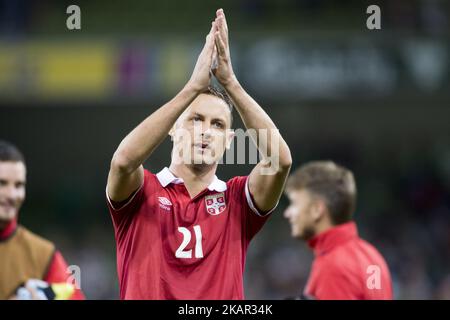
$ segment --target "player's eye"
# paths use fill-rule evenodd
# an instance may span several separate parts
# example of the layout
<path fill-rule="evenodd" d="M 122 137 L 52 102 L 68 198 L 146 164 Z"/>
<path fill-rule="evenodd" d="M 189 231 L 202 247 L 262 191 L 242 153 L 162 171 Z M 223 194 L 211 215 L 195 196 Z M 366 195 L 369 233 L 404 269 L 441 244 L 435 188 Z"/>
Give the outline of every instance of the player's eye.
<path fill-rule="evenodd" d="M 0 186 L 6 186 L 7 185 L 7 181 L 5 180 L 0 179 Z"/>
<path fill-rule="evenodd" d="M 25 184 L 24 182 L 19 182 L 15 184 L 15 187 L 18 188 L 22 188 L 26 185 Z"/>
<path fill-rule="evenodd" d="M 213 126 L 217 128 L 221 128 L 220 129 L 224 128 L 224 124 L 222 123 L 223 122 L 217 121 L 213 123 Z"/>
<path fill-rule="evenodd" d="M 196 122 L 201 121 L 201 118 L 198 116 L 194 116 L 193 118 L 193 122 Z"/>

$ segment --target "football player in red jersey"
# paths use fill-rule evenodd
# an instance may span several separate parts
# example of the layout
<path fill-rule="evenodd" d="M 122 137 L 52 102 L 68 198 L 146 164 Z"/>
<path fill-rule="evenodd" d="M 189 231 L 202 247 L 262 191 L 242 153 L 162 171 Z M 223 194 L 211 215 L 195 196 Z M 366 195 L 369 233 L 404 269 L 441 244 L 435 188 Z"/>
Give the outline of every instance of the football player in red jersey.
<path fill-rule="evenodd" d="M 353 175 L 350 171 L 330 161 L 315 161 L 304 165 L 295 171 L 292 176 L 288 179 L 286 191 L 291 203 L 285 212 L 285 216 L 290 222 L 292 236 L 306 241 L 314 252 L 315 257 L 308 282 L 303 293 L 303 298 L 325 300 L 371 300 L 392 299 L 392 283 L 389 269 L 384 259 L 374 246 L 363 240 L 359 237 L 356 224 L 352 219 L 356 201 L 356 186 Z"/>
<path fill-rule="evenodd" d="M 246 253 L 250 240 L 258 232 L 278 203 L 292 162 L 289 148 L 268 115 L 246 92 L 235 76 L 231 63 L 227 25 L 224 12 L 220 8 L 216 15 L 191 77 L 183 89 L 170 101 L 151 114 L 123 139 L 112 158 L 106 189 L 108 206 L 113 222 L 117 248 L 117 263 L 121 299 L 243 299 L 243 277 Z M 268 131 L 254 140 L 263 157 L 248 176 L 235 177 L 225 182 L 216 177 L 217 164 L 234 137 L 231 129 L 231 100 L 248 129 Z M 172 136 L 173 144 L 171 164 L 156 174 L 143 168 L 144 162 L 168 135 Z M 220 93 L 210 88 L 211 72 L 227 92 Z"/>

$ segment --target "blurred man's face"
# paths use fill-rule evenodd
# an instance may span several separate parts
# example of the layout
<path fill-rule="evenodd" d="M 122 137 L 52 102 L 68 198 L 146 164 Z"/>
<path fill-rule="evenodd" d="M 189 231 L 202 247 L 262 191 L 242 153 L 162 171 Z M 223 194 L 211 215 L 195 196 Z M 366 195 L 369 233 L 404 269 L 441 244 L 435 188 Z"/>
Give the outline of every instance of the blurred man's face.
<path fill-rule="evenodd" d="M 177 158 L 187 164 L 213 164 L 219 161 L 222 157 L 226 149 L 230 146 L 233 135 L 233 133 L 230 129 L 231 123 L 231 117 L 229 109 L 226 103 L 219 98 L 208 94 L 202 94 L 197 97 L 180 117 L 177 121 L 173 133 L 174 151 L 178 153 Z M 182 157 L 178 157 L 181 153 Z"/>
<path fill-rule="evenodd" d="M 315 235 L 315 220 L 313 214 L 313 210 L 315 210 L 315 203 L 316 199 L 312 196 L 310 192 L 304 189 L 299 190 L 295 190 L 288 192 L 288 197 L 290 201 L 290 206 L 284 211 L 284 217 L 289 221 L 291 228 L 291 235 L 296 238 L 299 238 L 304 240 L 308 240 Z"/>
<path fill-rule="evenodd" d="M 0 226 L 11 221 L 16 217 L 21 206 L 25 198 L 26 168 L 22 162 L 0 161 Z"/>

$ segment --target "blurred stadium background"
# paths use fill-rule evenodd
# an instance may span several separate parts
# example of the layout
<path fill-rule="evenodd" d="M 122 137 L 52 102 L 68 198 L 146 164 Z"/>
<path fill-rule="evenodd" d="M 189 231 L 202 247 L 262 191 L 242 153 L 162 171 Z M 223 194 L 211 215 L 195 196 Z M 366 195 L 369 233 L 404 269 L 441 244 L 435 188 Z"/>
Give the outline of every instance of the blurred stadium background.
<path fill-rule="evenodd" d="M 81 266 L 81 286 L 89 299 L 118 299 L 113 229 L 105 202 L 105 183 L 111 157 L 122 138 L 138 123 L 176 93 L 189 77 L 216 8 L 223 7 L 228 17 L 233 64 L 238 77 L 248 90 L 272 116 L 291 148 L 295 167 L 309 160 L 332 159 L 353 169 L 360 190 L 355 217 L 363 237 L 376 245 L 385 256 L 393 274 L 395 297 L 399 299 L 450 299 L 450 2 L 436 0 L 348 1 L 328 0 L 229 0 L 224 3 L 209 0 L 193 1 L 64 1 L 0 0 L 0 138 L 16 143 L 25 152 L 28 168 L 27 199 L 19 217 L 21 223 L 57 244 L 69 263 Z M 271 219 L 250 247 L 246 272 L 246 296 L 250 299 L 280 299 L 299 295 L 307 279 L 312 255 L 304 244 L 291 239 L 289 226 L 282 216 L 288 200 L 283 198 Z M 149 160 L 146 167 L 154 172 L 168 164 L 171 146 L 168 139 Z M 80 5 L 82 30 L 70 32 L 66 27 L 66 8 L 71 4 Z M 368 3 L 381 6 L 382 30 L 370 32 L 366 27 Z M 225 180 L 236 175 L 249 174 L 249 165 L 220 165 L 219 176 Z"/>

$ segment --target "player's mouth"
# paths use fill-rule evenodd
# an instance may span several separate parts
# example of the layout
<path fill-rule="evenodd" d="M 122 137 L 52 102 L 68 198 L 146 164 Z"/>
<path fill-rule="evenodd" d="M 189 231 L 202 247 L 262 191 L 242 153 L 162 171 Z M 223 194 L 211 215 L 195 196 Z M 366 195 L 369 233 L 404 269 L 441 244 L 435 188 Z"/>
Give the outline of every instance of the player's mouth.
<path fill-rule="evenodd" d="M 194 147 L 198 148 L 202 150 L 205 150 L 210 149 L 209 143 L 198 143 L 194 144 Z"/>
<path fill-rule="evenodd" d="M 2 210 L 3 211 L 10 212 L 8 211 L 14 210 L 16 209 L 16 205 L 12 204 L 13 203 L 4 202 L 0 202 L 0 207 Z"/>

